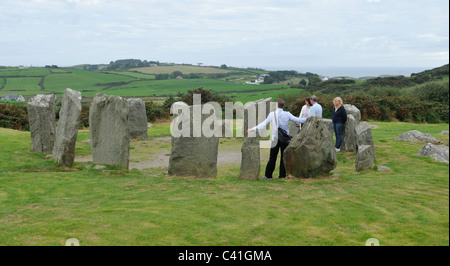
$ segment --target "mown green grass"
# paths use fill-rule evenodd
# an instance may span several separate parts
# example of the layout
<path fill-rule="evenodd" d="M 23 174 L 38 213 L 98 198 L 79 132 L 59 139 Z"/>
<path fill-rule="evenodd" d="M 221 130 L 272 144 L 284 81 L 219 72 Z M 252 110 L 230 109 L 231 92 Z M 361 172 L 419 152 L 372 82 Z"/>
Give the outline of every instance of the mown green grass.
<path fill-rule="evenodd" d="M 20 132 L 7 129 L 0 129 L 0 223 L 0 245 L 64 245 L 67 238 L 77 238 L 81 245 L 351 245 L 362 246 L 368 238 L 376 237 L 382 245 L 449 245 L 449 165 L 415 155 L 424 143 L 409 143 L 394 140 L 401 133 L 414 129 L 433 135 L 448 145 L 448 136 L 438 135 L 443 130 L 448 130 L 449 125 L 436 125 L 372 122 L 381 127 L 373 130 L 377 157 L 376 164 L 391 167 L 392 172 L 383 173 L 372 170 L 356 173 L 354 167 L 355 154 L 351 153 L 338 153 L 338 167 L 332 172 L 340 174 L 340 179 L 326 176 L 310 179 L 262 180 L 254 182 L 238 180 L 239 164 L 219 166 L 218 178 L 212 179 L 198 179 L 166 176 L 166 169 L 156 168 L 129 171 L 113 170 L 109 172 L 85 168 L 85 163 L 77 163 L 71 168 L 60 167 L 53 161 L 44 159 L 45 155 L 30 153 L 30 132 Z M 81 141 L 89 138 L 89 130 L 81 130 L 77 143 L 77 156 L 90 155 L 89 145 Z M 152 139 L 169 136 L 169 123 L 156 125 L 148 131 Z M 243 139 L 221 139 L 220 151 L 239 150 Z M 170 153 L 170 139 L 161 147 Z M 261 156 L 267 158 L 268 150 L 262 149 Z M 266 162 L 262 161 L 261 168 L 263 172 Z M 148 147 L 149 154 L 156 147 Z"/>

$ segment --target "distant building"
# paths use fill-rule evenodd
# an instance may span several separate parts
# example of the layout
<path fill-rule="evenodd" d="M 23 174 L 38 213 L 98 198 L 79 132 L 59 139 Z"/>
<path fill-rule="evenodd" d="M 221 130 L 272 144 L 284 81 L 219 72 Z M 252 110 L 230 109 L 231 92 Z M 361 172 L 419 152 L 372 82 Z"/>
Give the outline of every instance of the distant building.
<path fill-rule="evenodd" d="M 24 97 L 22 95 L 12 94 L 6 94 L 2 96 L 1 100 L 14 101 L 25 101 Z"/>
<path fill-rule="evenodd" d="M 203 63 L 197 63 L 197 66 L 201 66 L 199 67 L 203 66 Z"/>

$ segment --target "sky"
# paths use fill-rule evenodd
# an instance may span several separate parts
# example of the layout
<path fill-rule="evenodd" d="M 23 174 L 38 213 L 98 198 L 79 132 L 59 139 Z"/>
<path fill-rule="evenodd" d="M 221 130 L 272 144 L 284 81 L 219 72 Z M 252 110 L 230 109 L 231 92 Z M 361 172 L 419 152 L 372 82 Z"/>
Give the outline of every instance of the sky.
<path fill-rule="evenodd" d="M 42 66 L 47 65 L 70 66 L 81 64 L 101 64 L 120 59 L 136 59 L 180 63 L 212 65 L 218 66 L 222 64 L 239 67 L 300 67 L 304 66 L 321 67 L 385 67 L 389 66 L 436 67 L 449 63 L 449 4 L 446 0 L 243 0 L 43 0 L 0 0 L 0 66 Z"/>

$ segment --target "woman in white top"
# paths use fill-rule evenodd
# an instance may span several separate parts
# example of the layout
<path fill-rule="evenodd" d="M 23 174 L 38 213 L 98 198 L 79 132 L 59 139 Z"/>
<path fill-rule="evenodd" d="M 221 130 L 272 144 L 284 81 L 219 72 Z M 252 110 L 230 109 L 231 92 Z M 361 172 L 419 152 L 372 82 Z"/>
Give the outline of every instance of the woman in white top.
<path fill-rule="evenodd" d="M 310 109 L 312 105 L 310 101 L 310 97 L 307 97 L 305 100 L 305 104 L 302 108 L 300 113 L 299 118 L 308 118 L 309 109 Z M 296 125 L 300 127 L 302 127 L 300 126 L 304 124 L 303 123 L 301 124 Z"/>

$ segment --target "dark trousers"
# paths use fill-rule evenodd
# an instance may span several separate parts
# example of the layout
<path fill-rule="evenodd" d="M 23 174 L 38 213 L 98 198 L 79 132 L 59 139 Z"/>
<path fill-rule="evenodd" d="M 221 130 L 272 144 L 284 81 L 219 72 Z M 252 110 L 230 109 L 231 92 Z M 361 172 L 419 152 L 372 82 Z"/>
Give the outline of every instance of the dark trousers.
<path fill-rule="evenodd" d="M 336 139 L 336 143 L 335 147 L 338 149 L 340 149 L 342 143 L 343 137 L 343 127 L 344 127 L 343 123 L 333 123 L 333 128 L 335 133 Z"/>
<path fill-rule="evenodd" d="M 275 169 L 278 153 L 281 149 L 281 158 L 279 172 L 279 177 L 281 178 L 285 178 L 286 176 L 286 172 L 283 159 L 283 155 L 284 151 L 288 145 L 289 144 L 284 144 L 278 141 L 277 145 L 270 150 L 270 158 L 265 170 L 265 176 L 268 178 L 272 178 L 272 175 Z"/>

